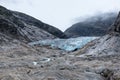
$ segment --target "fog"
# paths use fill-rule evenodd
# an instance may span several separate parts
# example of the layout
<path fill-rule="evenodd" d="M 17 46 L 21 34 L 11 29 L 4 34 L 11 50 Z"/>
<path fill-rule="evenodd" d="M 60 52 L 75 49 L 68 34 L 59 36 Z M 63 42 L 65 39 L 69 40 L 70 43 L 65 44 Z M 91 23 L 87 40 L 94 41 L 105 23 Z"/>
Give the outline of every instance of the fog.
<path fill-rule="evenodd" d="M 77 22 L 74 20 L 80 20 L 77 18 L 83 18 L 88 16 L 92 16 L 96 14 L 97 13 L 99 13 L 114 12 L 114 11 L 117 12 L 120 10 L 120 4 L 119 6 L 120 0 L 0 0 L 0 5 L 2 5 L 9 9 L 25 13 L 30 15 L 44 22 L 54 26 L 58 28 L 63 31 L 67 29 L 69 27 L 74 23 Z"/>

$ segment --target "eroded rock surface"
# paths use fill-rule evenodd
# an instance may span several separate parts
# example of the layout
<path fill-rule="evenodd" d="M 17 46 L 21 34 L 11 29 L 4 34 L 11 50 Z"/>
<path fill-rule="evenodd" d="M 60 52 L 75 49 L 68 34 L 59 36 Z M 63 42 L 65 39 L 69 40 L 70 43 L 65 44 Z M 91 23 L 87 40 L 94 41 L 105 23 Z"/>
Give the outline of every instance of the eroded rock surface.
<path fill-rule="evenodd" d="M 11 36 L 13 38 L 17 39 L 21 41 L 27 42 L 40 40 L 47 39 L 52 39 L 57 37 L 60 38 L 66 38 L 66 36 L 61 31 L 54 27 L 40 21 L 32 17 L 22 13 L 14 11 L 9 10 L 1 6 L 0 7 L 0 32 L 7 35 Z"/>

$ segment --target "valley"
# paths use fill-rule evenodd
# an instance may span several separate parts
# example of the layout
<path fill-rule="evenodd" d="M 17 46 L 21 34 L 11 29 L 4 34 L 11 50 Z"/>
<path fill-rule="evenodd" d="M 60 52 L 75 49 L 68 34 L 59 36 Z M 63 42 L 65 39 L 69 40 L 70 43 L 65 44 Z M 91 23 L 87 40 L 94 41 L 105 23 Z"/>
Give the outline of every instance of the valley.
<path fill-rule="evenodd" d="M 0 80 L 120 80 L 120 12 L 118 15 L 116 19 L 110 27 L 107 32 L 103 34 L 99 36 L 93 36 L 89 35 L 82 37 L 80 36 L 76 38 L 71 38 L 73 37 L 68 38 L 68 35 L 56 28 L 52 26 L 42 22 L 34 18 L 23 13 L 18 12 L 9 10 L 1 6 L 0 7 Z"/>

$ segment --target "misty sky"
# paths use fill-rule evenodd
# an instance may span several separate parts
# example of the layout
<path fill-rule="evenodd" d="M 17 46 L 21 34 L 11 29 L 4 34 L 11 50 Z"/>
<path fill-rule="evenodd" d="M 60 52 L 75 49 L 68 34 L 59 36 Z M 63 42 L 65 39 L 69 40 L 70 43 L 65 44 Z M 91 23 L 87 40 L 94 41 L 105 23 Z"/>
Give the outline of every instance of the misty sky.
<path fill-rule="evenodd" d="M 2 5 L 8 8 L 9 9 L 18 11 L 29 14 L 30 15 L 44 22 L 52 25 L 62 30 L 63 31 L 67 28 L 71 26 L 75 21 L 76 18 L 81 17 L 93 15 L 97 13 L 111 12 L 115 11 L 119 11 L 120 9 L 120 0 L 0 0 L 0 5 Z"/>

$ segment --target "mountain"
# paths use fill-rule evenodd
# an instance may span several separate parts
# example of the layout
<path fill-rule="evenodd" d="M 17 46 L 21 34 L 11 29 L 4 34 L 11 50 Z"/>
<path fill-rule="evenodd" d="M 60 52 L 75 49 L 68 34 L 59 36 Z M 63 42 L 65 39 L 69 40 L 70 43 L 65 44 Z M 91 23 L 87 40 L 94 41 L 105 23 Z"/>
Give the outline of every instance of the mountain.
<path fill-rule="evenodd" d="M 94 72 L 86 72 L 86 67 L 78 67 L 75 65 L 70 64 L 70 62 L 74 62 L 71 60 L 69 60 L 70 54 L 67 53 L 61 50 L 46 48 L 48 47 L 31 47 L 26 44 L 21 42 L 21 41 L 11 38 L 11 37 L 1 33 L 0 36 L 0 80 L 71 80 L 78 80 L 76 79 L 83 80 L 104 80 L 104 78 L 98 74 L 97 74 Z"/>
<path fill-rule="evenodd" d="M 57 49 L 53 49 L 47 46 L 41 46 L 33 45 L 35 46 L 30 46 L 26 43 L 24 42 L 35 41 L 38 39 L 44 39 L 43 44 L 46 38 L 48 39 L 48 40 L 56 37 L 55 36 L 40 28 L 39 28 L 33 24 L 32 20 L 34 20 L 35 19 L 31 18 L 29 23 L 29 16 L 26 17 L 24 21 L 24 17 L 23 17 L 16 12 L 12 11 L 12 12 L 2 7 L 1 6 L 0 13 L 0 80 L 120 80 L 120 53 L 119 55 L 120 49 L 120 13 L 119 15 L 115 22 L 109 30 L 107 34 L 104 36 L 91 42 L 90 42 L 81 49 L 77 51 L 77 55 L 76 56 L 76 51 L 74 52 L 66 52 L 62 50 Z M 53 43 L 51 44 L 57 43 L 57 47 L 58 46 L 62 45 L 63 48 L 66 48 L 68 46 L 62 44 L 70 44 L 68 45 L 70 46 L 74 46 L 81 43 L 85 41 L 86 43 L 86 40 L 84 40 L 80 41 L 80 39 L 76 40 L 74 38 L 69 41 L 65 40 L 67 39 L 62 39 L 63 42 L 59 43 L 57 39 L 50 43 Z M 49 38 L 48 36 L 46 37 L 45 35 L 49 35 Z M 74 42 L 78 42 L 75 45 Z M 49 41 L 45 41 L 48 42 L 49 44 Z"/>
<path fill-rule="evenodd" d="M 94 57 L 99 56 L 103 56 L 116 55 L 120 55 L 120 12 L 119 14 L 113 25 L 111 27 L 106 35 L 100 38 L 89 43 L 84 47 L 80 50 L 79 54 L 84 54 L 79 56 L 93 56 Z"/>
<path fill-rule="evenodd" d="M 42 22 L 30 16 L 23 13 L 18 12 L 9 10 L 1 6 L 0 7 L 0 32 L 7 35 L 11 36 L 13 38 L 26 42 L 41 40 L 42 38 L 42 40 L 45 39 L 52 39 L 57 37 L 60 38 L 64 38 L 66 37 L 64 33 L 56 28 L 52 26 Z"/>
<path fill-rule="evenodd" d="M 65 52 L 61 50 L 56 49 L 52 49 L 48 47 L 39 47 L 37 46 L 31 47 L 28 45 L 18 40 L 11 38 L 12 37 L 8 35 L 8 36 L 2 33 L 0 33 L 0 80 L 104 80 L 104 77 L 103 77 L 97 73 L 95 73 L 95 71 L 99 71 L 99 69 L 97 70 L 89 71 L 89 70 L 88 66 L 84 66 L 88 63 L 84 62 L 86 60 L 81 60 L 82 63 L 78 64 L 78 60 L 75 59 L 77 58 L 73 56 L 69 53 Z M 96 65 L 95 62 L 93 66 Z M 90 70 L 92 70 L 91 68 Z"/>
<path fill-rule="evenodd" d="M 87 18 L 84 20 L 73 25 L 65 31 L 65 34 L 69 36 L 69 37 L 73 37 L 88 36 L 101 36 L 105 35 L 107 31 L 111 25 L 114 21 L 117 16 L 117 14 L 115 13 L 103 13 L 105 14 L 101 14 L 91 17 Z"/>

